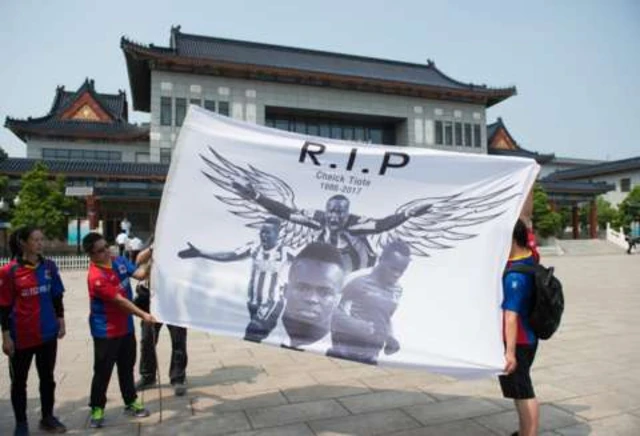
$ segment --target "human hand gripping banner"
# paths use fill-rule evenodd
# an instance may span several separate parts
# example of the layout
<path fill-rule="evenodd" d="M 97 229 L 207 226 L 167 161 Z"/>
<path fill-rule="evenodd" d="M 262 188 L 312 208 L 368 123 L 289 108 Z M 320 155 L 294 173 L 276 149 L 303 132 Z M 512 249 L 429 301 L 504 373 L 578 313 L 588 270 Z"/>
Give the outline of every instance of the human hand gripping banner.
<path fill-rule="evenodd" d="M 163 195 L 157 226 L 154 256 L 152 312 L 164 322 L 271 345 L 317 353 L 370 364 L 389 364 L 422 368 L 463 377 L 499 373 L 504 365 L 501 326 L 502 274 L 508 256 L 513 226 L 540 167 L 533 160 L 449 152 L 397 146 L 379 146 L 300 135 L 241 122 L 191 106 L 180 132 Z"/>

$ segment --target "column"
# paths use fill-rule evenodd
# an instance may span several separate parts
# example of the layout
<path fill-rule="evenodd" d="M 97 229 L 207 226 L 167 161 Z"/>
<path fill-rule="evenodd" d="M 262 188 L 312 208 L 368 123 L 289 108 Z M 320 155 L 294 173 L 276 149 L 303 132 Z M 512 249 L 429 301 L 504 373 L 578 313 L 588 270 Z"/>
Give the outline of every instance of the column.
<path fill-rule="evenodd" d="M 575 204 L 572 207 L 572 217 L 573 235 L 573 239 L 579 239 L 580 233 L 579 226 L 580 228 L 579 211 L 578 206 L 579 205 Z"/>
<path fill-rule="evenodd" d="M 86 197 L 85 196 L 87 214 L 87 218 L 89 221 L 89 226 L 90 230 L 98 229 L 98 198 L 94 195 L 90 195 Z"/>
<path fill-rule="evenodd" d="M 595 240 L 598 236 L 598 231 L 597 208 L 597 204 L 595 199 L 590 202 L 589 224 L 590 232 L 590 238 Z"/>

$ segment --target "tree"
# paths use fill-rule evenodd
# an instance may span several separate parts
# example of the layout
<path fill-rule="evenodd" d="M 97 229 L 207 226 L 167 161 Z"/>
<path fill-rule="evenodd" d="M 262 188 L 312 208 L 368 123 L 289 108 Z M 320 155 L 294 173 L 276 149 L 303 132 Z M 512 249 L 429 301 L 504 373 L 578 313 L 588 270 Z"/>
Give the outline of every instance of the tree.
<path fill-rule="evenodd" d="M 26 225 L 35 226 L 41 228 L 47 237 L 53 239 L 61 239 L 65 237 L 67 221 L 65 213 L 74 207 L 75 200 L 65 197 L 64 192 L 65 187 L 64 178 L 60 176 L 54 181 L 50 180 L 48 169 L 43 163 L 36 163 L 33 169 L 22 176 L 21 188 L 18 194 L 20 201 L 14 210 L 11 222 L 13 228 Z"/>
<path fill-rule="evenodd" d="M 543 239 L 558 234 L 562 229 L 562 217 L 560 213 L 553 211 L 549 202 L 547 194 L 539 184 L 536 184 L 534 188 L 533 222 L 534 229 Z"/>
<path fill-rule="evenodd" d="M 640 184 L 631 191 L 619 205 L 619 224 L 623 227 L 625 232 L 630 232 L 630 227 L 632 221 L 640 221 Z"/>
<path fill-rule="evenodd" d="M 606 200 L 602 196 L 598 196 L 596 202 L 598 217 L 598 224 L 600 229 L 606 229 L 606 224 L 609 223 L 614 227 L 618 220 L 618 211 L 611 203 Z"/>

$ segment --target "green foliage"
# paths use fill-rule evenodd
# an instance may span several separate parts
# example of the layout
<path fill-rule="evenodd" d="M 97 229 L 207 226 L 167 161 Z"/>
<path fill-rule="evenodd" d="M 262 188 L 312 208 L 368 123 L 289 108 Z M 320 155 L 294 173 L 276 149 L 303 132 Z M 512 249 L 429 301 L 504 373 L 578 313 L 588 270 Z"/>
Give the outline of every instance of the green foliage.
<path fill-rule="evenodd" d="M 596 202 L 598 217 L 598 224 L 600 229 L 606 229 L 606 224 L 609 223 L 614 227 L 618 220 L 618 210 L 607 201 L 602 196 L 598 196 Z"/>
<path fill-rule="evenodd" d="M 619 205 L 619 226 L 624 227 L 625 232 L 630 232 L 630 225 L 632 221 L 640 221 L 640 184 L 631 191 Z"/>
<path fill-rule="evenodd" d="M 536 184 L 534 188 L 533 213 L 533 225 L 535 230 L 543 239 L 557 234 L 562 230 L 562 216 L 560 213 L 553 211 L 549 202 L 547 194 L 539 184 Z"/>
<path fill-rule="evenodd" d="M 65 185 L 63 176 L 51 182 L 47 167 L 42 163 L 37 163 L 32 170 L 22 175 L 21 188 L 18 194 L 20 201 L 15 208 L 11 222 L 13 228 L 25 225 L 37 226 L 42 229 L 47 237 L 53 239 L 61 239 L 65 236 L 67 221 L 65 213 L 73 209 L 76 203 L 74 199 L 67 198 L 64 194 Z"/>

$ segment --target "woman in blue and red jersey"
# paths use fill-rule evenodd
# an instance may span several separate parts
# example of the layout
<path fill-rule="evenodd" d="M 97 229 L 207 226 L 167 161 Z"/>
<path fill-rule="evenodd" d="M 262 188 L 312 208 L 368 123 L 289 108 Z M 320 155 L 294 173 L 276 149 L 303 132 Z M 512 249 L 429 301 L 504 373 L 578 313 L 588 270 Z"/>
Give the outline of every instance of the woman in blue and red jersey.
<path fill-rule="evenodd" d="M 20 227 L 11 235 L 10 244 L 13 259 L 0 269 L 0 317 L 2 328 L 2 350 L 10 358 L 11 398 L 16 421 L 15 435 L 29 435 L 26 411 L 27 400 L 26 387 L 27 378 L 34 355 L 40 382 L 40 396 L 42 417 L 39 428 L 48 432 L 61 433 L 66 431 L 65 427 L 53 414 L 55 384 L 54 373 L 57 351 L 57 340 L 65 335 L 63 297 L 64 287 L 55 263 L 42 256 L 44 236 L 40 229 L 32 227 Z"/>

